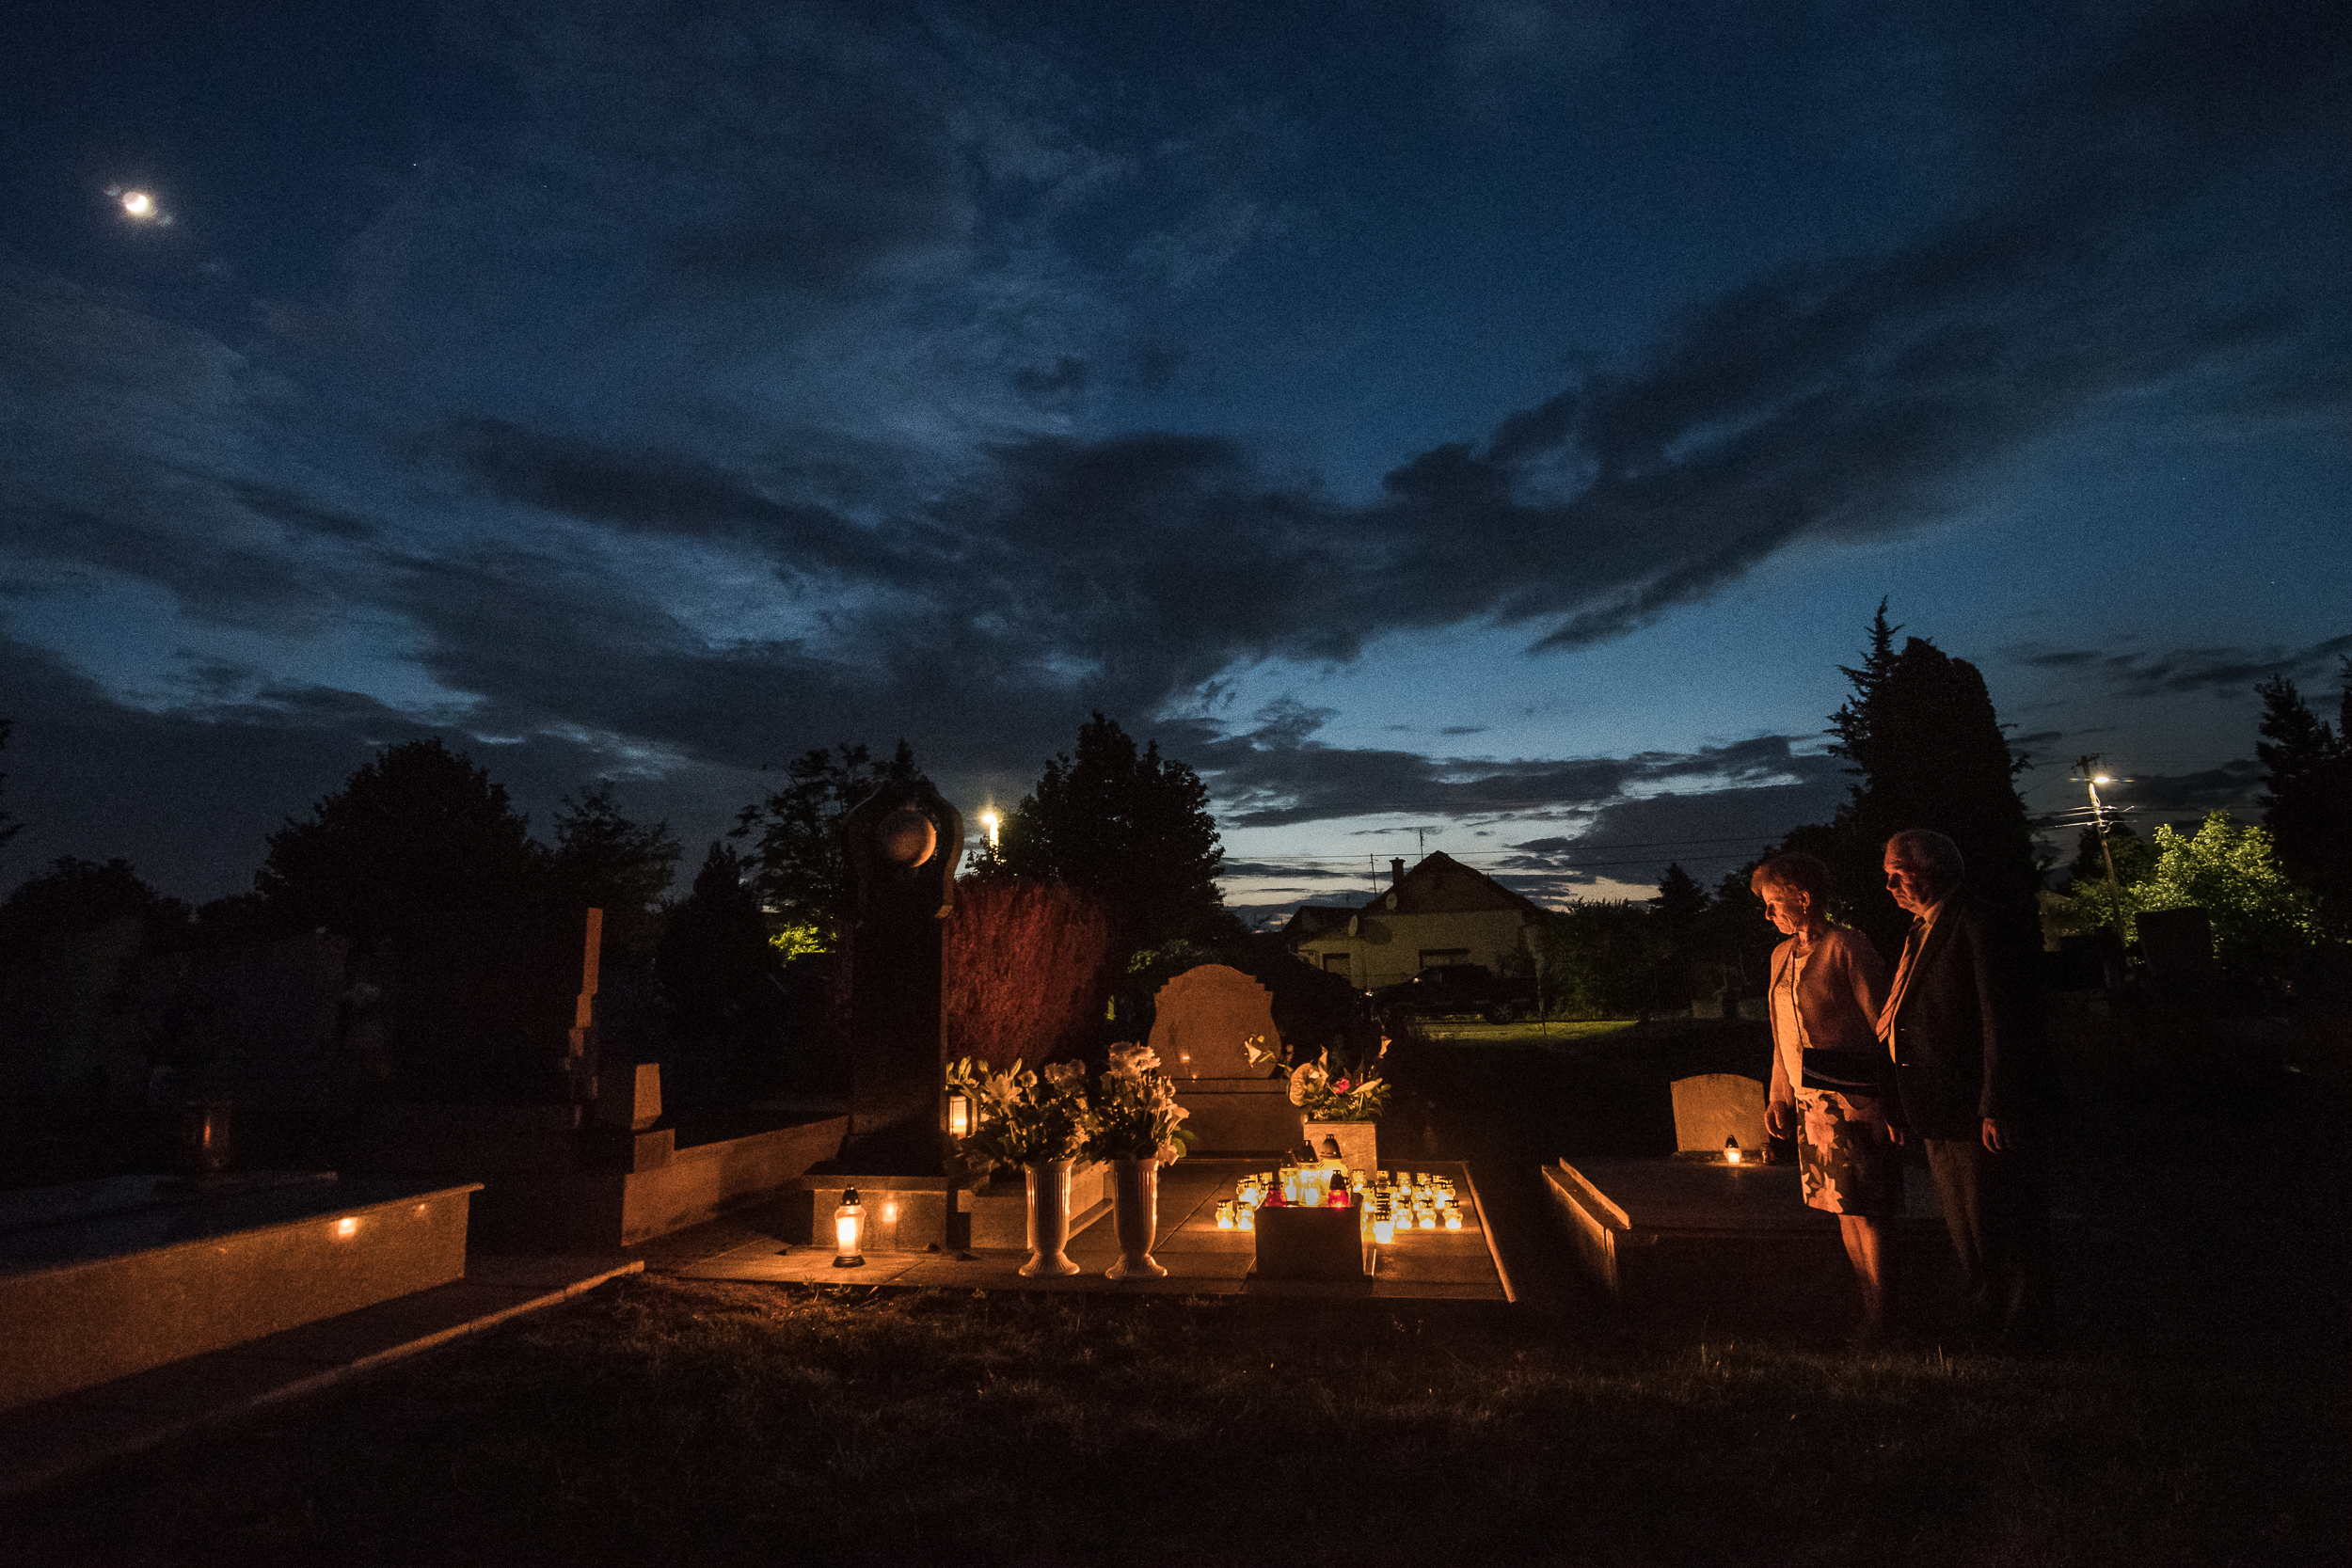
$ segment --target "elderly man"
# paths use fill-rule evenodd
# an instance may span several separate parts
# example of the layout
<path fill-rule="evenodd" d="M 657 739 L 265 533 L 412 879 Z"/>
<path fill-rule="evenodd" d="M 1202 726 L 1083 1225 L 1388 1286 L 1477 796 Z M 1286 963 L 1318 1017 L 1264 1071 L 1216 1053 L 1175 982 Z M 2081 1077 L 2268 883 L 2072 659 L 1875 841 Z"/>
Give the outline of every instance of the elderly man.
<path fill-rule="evenodd" d="M 1915 917 L 1878 1028 L 1895 1061 L 1900 1101 L 1912 1132 L 1923 1138 L 1928 1164 L 1961 1266 L 1969 1325 L 2017 1344 L 2045 1328 L 2049 1293 L 2044 1129 L 2034 1120 L 2040 1037 L 2014 959 L 1960 890 L 1965 868 L 1957 844 L 1938 832 L 1915 830 L 1896 834 L 1885 846 L 1883 867 L 1893 899 Z"/>

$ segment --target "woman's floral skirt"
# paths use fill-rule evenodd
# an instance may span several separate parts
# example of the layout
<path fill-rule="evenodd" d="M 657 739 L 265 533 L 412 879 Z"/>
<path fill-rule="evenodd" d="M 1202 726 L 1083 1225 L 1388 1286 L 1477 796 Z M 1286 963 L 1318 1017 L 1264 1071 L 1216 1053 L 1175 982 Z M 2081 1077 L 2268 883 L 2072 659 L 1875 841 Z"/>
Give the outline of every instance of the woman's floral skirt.
<path fill-rule="evenodd" d="M 1883 1103 L 1879 1098 L 1803 1087 L 1795 1092 L 1800 1126 L 1798 1159 L 1802 1195 L 1806 1205 L 1834 1213 L 1893 1218 L 1903 1212 L 1903 1186 L 1899 1154 L 1891 1140 Z"/>

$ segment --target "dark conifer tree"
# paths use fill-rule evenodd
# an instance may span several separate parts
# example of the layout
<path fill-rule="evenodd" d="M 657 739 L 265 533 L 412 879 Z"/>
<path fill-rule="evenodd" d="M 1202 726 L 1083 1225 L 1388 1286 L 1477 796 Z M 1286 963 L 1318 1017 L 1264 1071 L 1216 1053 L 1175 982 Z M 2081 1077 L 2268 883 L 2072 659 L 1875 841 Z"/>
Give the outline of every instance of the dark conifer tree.
<path fill-rule="evenodd" d="M 1122 942 L 1131 950 L 1144 950 L 1176 939 L 1201 940 L 1232 933 L 1215 879 L 1222 847 L 1204 784 L 1188 765 L 1160 756 L 1154 740 L 1141 753 L 1117 722 L 1098 712 L 1079 731 L 1076 757 L 1064 753 L 1048 762 L 1038 785 L 1003 822 L 998 850 L 982 858 L 980 874 L 998 868 L 1016 876 L 1066 882 L 1103 896 L 1118 920 Z"/>
<path fill-rule="evenodd" d="M 1721 989 L 1708 952 L 1708 916 L 1713 904 L 1706 891 L 1678 863 L 1670 863 L 1658 883 L 1659 892 L 1649 903 L 1666 951 L 1661 1005 L 1671 1006 L 1703 990 L 1711 993 Z"/>
<path fill-rule="evenodd" d="M 555 895 L 566 902 L 603 910 L 603 952 L 607 962 L 630 963 L 650 958 L 660 922 L 658 906 L 668 891 L 682 846 L 669 835 L 667 821 L 642 826 L 618 813 L 610 782 L 602 782 L 575 798 L 567 793 L 555 820 L 556 844 L 548 867 Z"/>
<path fill-rule="evenodd" d="M 4 808 L 0 810 L 0 847 L 4 847 L 21 830 L 22 824 L 13 821 Z M 12 721 L 0 720 L 0 750 L 4 750 L 12 729 Z M 0 772 L 0 784 L 5 784 L 7 775 Z"/>
<path fill-rule="evenodd" d="M 1899 948 L 1905 918 L 1884 892 L 1882 859 L 1884 841 L 1898 831 L 1919 828 L 1938 830 L 1957 841 L 1966 861 L 1968 888 L 2015 942 L 2038 941 L 2040 871 L 2035 862 L 2026 813 L 2011 781 L 2027 763 L 2011 752 L 1981 676 L 1972 664 L 1947 655 L 1924 638 L 1909 638 L 1898 652 L 1883 601 L 1869 629 L 1870 649 L 1861 669 L 1845 669 L 1854 694 L 1833 717 L 1834 752 L 1847 758 L 1857 780 L 1825 835 L 1800 830 L 1784 846 L 1820 854 L 1833 865 L 1843 916 L 1867 930 L 1891 954 Z"/>
<path fill-rule="evenodd" d="M 655 968 L 679 1034 L 693 1039 L 725 1038 L 741 1044 L 770 1028 L 780 999 L 772 980 L 779 967 L 758 895 L 743 862 L 732 848 L 713 841 L 688 896 L 672 911 L 660 942 Z"/>
<path fill-rule="evenodd" d="M 2312 713 L 2290 680 L 2279 675 L 2256 689 L 2265 701 L 2257 753 L 2266 771 L 2264 821 L 2273 835 L 2280 863 L 2289 875 L 2320 895 L 2335 924 L 2352 923 L 2352 657 L 2342 664 L 2339 724 L 2333 727 Z"/>

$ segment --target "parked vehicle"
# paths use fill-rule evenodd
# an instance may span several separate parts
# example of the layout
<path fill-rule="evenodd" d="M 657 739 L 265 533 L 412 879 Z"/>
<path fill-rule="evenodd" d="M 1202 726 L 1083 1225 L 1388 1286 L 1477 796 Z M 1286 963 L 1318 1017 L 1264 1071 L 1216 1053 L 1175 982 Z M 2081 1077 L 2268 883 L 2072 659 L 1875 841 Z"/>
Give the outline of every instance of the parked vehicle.
<path fill-rule="evenodd" d="M 1383 1019 L 1476 1016 L 1494 1023 L 1506 1023 L 1534 1013 L 1537 1003 L 1534 980 L 1497 976 L 1483 966 L 1467 964 L 1428 966 L 1412 979 L 1366 992 L 1375 1013 Z"/>

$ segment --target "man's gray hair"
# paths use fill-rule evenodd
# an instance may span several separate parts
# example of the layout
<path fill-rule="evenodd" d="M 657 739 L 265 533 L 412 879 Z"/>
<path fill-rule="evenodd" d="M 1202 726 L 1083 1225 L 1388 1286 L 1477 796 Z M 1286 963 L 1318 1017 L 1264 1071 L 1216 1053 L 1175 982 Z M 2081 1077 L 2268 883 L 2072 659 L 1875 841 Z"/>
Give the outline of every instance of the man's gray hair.
<path fill-rule="evenodd" d="M 1955 841 L 1941 832 L 1929 829 L 1914 829 L 1897 832 L 1887 842 L 1886 848 L 1922 871 L 1938 886 L 1947 890 L 1957 887 L 1963 879 L 1965 864 L 1962 850 Z"/>

